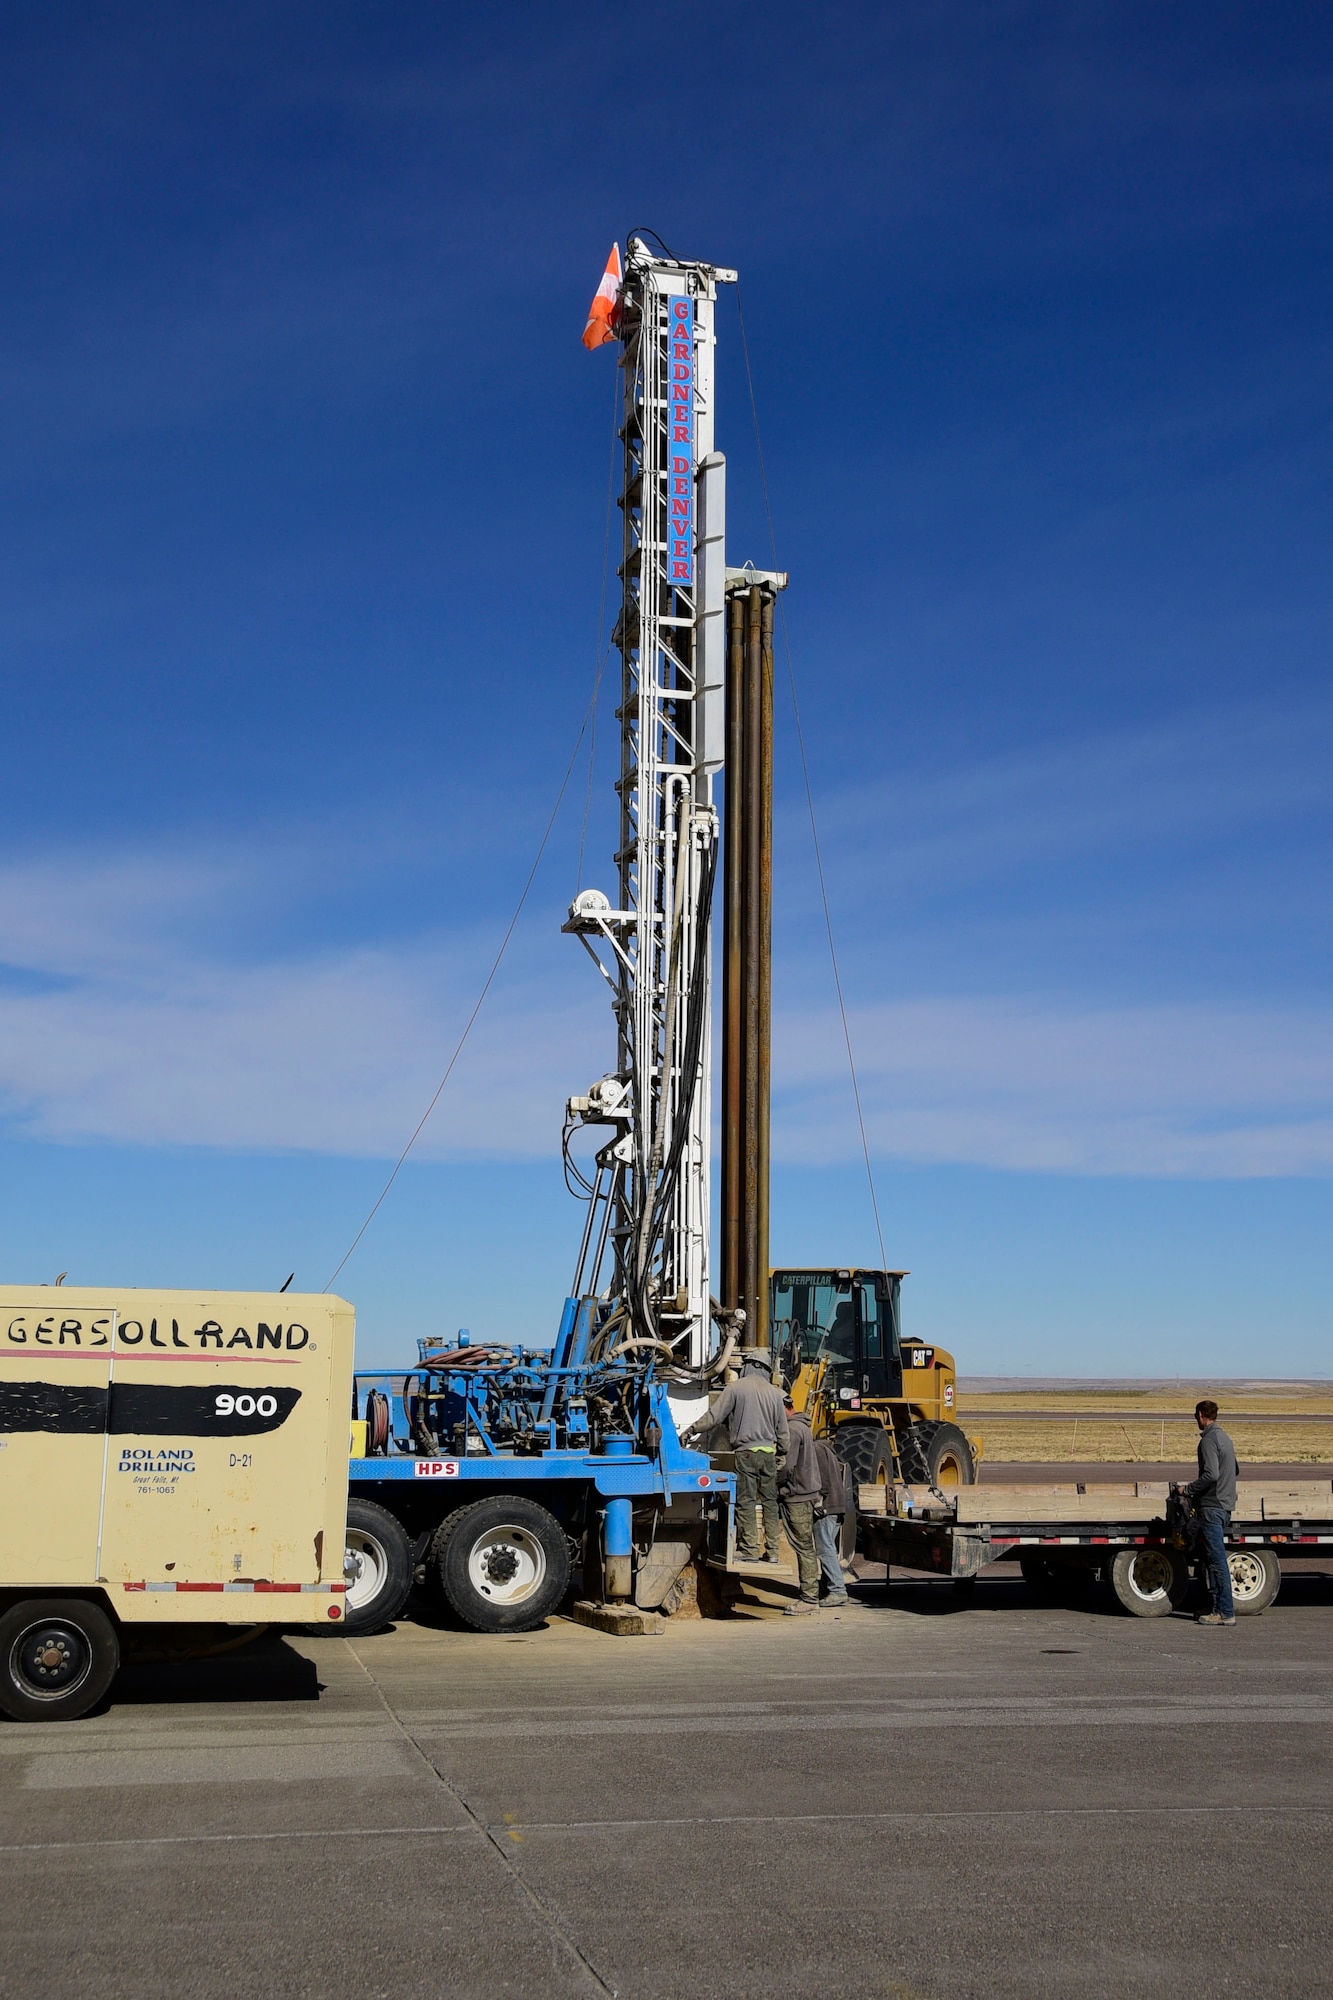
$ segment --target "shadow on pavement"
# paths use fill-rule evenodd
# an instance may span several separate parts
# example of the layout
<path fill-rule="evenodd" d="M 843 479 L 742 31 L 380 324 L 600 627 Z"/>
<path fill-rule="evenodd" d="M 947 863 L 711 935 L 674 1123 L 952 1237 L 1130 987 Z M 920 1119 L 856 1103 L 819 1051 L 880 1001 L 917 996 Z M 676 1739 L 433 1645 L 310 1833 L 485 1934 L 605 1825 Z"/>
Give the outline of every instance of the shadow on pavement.
<path fill-rule="evenodd" d="M 146 1629 L 136 1634 L 107 1698 L 108 1705 L 274 1702 L 317 1702 L 322 1688 L 315 1664 L 298 1653 L 280 1632 L 266 1631 L 237 1644 L 233 1635 L 218 1644 L 216 1650 L 186 1653 L 179 1631 L 156 1636 Z"/>

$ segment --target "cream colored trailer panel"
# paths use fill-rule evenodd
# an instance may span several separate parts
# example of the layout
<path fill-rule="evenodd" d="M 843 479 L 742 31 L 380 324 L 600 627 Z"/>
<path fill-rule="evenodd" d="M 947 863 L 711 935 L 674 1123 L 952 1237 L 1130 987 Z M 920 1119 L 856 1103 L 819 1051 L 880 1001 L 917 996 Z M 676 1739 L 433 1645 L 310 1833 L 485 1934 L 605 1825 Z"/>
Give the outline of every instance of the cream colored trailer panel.
<path fill-rule="evenodd" d="M 341 1613 L 354 1313 L 346 1301 L 325 1295 L 135 1291 L 119 1289 L 2 1287 L 0 1291 L 0 1587 L 100 1587 L 117 1616 L 130 1621 L 240 1622 L 335 1619 Z"/>

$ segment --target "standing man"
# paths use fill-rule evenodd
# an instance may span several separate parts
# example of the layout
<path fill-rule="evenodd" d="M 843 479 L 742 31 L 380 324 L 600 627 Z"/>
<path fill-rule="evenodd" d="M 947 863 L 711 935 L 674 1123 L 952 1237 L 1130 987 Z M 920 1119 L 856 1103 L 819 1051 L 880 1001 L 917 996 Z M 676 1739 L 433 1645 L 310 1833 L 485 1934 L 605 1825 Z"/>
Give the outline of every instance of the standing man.
<path fill-rule="evenodd" d="M 789 1450 L 789 1430 L 782 1392 L 771 1381 L 771 1357 L 768 1348 L 746 1350 L 739 1379 L 726 1387 L 712 1408 L 685 1432 L 681 1442 L 696 1447 L 711 1431 L 724 1426 L 735 1456 L 737 1480 L 737 1557 L 743 1561 L 781 1562 L 777 1475 L 778 1457 Z M 764 1548 L 761 1554 L 757 1539 L 756 1506 L 762 1512 Z"/>
<path fill-rule="evenodd" d="M 840 1555 L 842 1521 L 848 1509 L 850 1483 L 847 1468 L 826 1438 L 814 1441 L 821 1482 L 821 1496 L 816 1506 L 814 1527 L 816 1548 L 826 1592 L 822 1600 L 822 1608 L 845 1606 L 849 1601 Z"/>
<path fill-rule="evenodd" d="M 820 1561 L 815 1548 L 815 1510 L 822 1497 L 822 1482 L 817 1453 L 807 1416 L 796 1412 L 789 1396 L 784 1399 L 789 1438 L 788 1455 L 778 1483 L 783 1523 L 797 1557 L 800 1596 L 797 1603 L 786 1607 L 785 1615 L 802 1615 L 819 1611 Z"/>
<path fill-rule="evenodd" d="M 1213 1400 L 1202 1400 L 1196 1405 L 1195 1417 L 1200 1436 L 1197 1452 L 1199 1477 L 1185 1489 L 1200 1518 L 1211 1600 L 1209 1612 L 1199 1615 L 1197 1622 L 1212 1626 L 1232 1626 L 1236 1622 L 1225 1538 L 1236 1502 L 1238 1466 L 1233 1442 L 1218 1424 L 1218 1406 Z"/>

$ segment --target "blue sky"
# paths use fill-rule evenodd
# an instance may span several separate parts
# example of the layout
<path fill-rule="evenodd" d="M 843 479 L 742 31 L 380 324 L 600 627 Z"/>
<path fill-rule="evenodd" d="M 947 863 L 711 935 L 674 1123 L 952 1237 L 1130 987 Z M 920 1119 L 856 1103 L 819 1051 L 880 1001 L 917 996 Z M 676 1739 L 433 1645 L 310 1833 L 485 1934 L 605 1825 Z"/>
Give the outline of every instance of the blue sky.
<path fill-rule="evenodd" d="M 610 239 L 647 225 L 678 250 L 739 266 L 798 688 L 890 1259 L 909 1266 L 908 1319 L 975 1372 L 1326 1373 L 1333 1353 L 1329 485 L 1333 22 L 1321 6 L 978 4 L 680 7 L 654 24 L 610 7 L 463 9 L 316 5 L 6 9 L 0 89 L 0 727 L 0 1252 L 13 1281 L 323 1285 L 429 1098 L 506 925 L 576 739 L 596 673 L 614 368 L 577 339 Z M 549 1336 L 578 1242 L 555 1151 L 562 1101 L 610 1063 L 610 1015 L 560 915 L 579 878 L 587 742 L 488 1007 L 417 1151 L 338 1284 L 359 1305 L 365 1358 L 386 1363 L 441 1326 Z M 876 1257 L 787 702 L 778 717 L 774 1255 L 874 1261 Z M 770 559 L 733 301 L 720 325 L 719 439 L 729 454 L 732 558 Z M 582 879 L 609 883 L 615 722 L 606 679 Z"/>

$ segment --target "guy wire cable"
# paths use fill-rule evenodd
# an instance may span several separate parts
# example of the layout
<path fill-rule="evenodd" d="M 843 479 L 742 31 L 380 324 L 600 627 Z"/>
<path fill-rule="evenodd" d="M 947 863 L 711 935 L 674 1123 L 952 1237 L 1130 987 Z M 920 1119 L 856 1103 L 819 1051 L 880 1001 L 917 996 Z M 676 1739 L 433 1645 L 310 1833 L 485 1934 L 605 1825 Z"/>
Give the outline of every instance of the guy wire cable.
<path fill-rule="evenodd" d="M 778 593 L 778 614 L 782 631 L 789 686 L 832 971 L 838 1003 L 873 1214 L 883 1270 L 888 1266 L 854 1053 L 840 975 L 800 711 L 784 602 Z M 776 541 L 739 282 L 736 291 L 740 335 L 755 438 L 762 492 L 774 569 L 778 569 Z"/>
<path fill-rule="evenodd" d="M 595 750 L 596 713 L 603 673 L 610 648 L 602 649 L 601 635 L 604 622 L 615 460 L 617 396 L 613 395 L 612 410 L 611 466 L 609 472 L 597 638 L 598 661 L 592 696 L 533 862 L 498 951 L 437 1088 L 375 1202 L 323 1290 L 327 1292 L 352 1255 L 389 1192 L 445 1088 L 498 971 L 530 891 L 550 837 L 585 735 L 592 726 L 592 743 Z M 580 838 L 577 886 L 582 886 L 582 867 L 593 772 L 590 753 L 589 783 Z"/>
<path fill-rule="evenodd" d="M 391 1188 L 444 1090 L 497 974 L 528 897 L 551 835 L 593 713 L 595 694 L 584 714 L 577 737 L 533 861 L 497 952 L 471 1012 L 455 1046 L 440 1082 L 397 1160 L 383 1188 L 341 1260 L 322 1289 L 327 1292 L 354 1252 Z"/>

